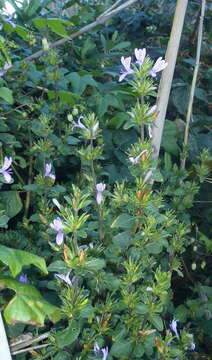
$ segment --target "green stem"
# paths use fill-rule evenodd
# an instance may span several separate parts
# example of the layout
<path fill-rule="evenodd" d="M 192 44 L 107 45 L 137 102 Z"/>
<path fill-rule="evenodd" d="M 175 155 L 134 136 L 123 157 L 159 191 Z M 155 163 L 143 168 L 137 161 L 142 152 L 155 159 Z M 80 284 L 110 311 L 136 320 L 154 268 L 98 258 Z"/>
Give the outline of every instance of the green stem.
<path fill-rule="evenodd" d="M 24 217 L 26 217 L 27 219 L 29 210 L 31 195 L 31 191 L 27 191 L 25 205 Z M 29 163 L 28 180 L 28 185 L 30 185 L 32 180 L 33 164 L 33 158 L 30 154 Z M 32 145 L 32 139 L 30 126 L 28 127 L 29 143 L 29 152 L 31 151 Z"/>
<path fill-rule="evenodd" d="M 140 127 L 140 134 L 141 140 L 143 143 L 144 139 L 144 124 L 141 124 Z M 145 105 L 144 104 L 144 97 L 142 94 L 141 99 L 141 106 Z"/>

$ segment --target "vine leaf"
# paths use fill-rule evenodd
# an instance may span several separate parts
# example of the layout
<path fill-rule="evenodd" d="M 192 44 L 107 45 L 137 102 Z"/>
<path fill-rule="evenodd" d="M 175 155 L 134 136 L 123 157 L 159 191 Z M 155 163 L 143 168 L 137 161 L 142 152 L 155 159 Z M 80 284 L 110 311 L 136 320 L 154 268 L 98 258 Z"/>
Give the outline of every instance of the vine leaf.
<path fill-rule="evenodd" d="M 4 315 L 5 319 L 9 324 L 22 323 L 34 325 L 43 326 L 45 318 L 48 317 L 51 321 L 56 322 L 60 319 L 61 316 L 60 309 L 46 301 L 35 287 L 29 284 L 18 282 L 17 280 L 8 278 L 0 279 L 0 288 L 8 288 L 15 291 L 16 295 L 12 298 L 6 307 L 4 311 Z"/>
<path fill-rule="evenodd" d="M 0 245 L 0 261 L 1 261 L 8 266 L 11 272 L 12 276 L 17 276 L 21 271 L 23 266 L 27 266 L 32 264 L 37 267 L 43 272 L 48 275 L 48 272 L 45 261 L 43 258 L 28 252 L 20 250 L 10 248 L 3 245 Z"/>

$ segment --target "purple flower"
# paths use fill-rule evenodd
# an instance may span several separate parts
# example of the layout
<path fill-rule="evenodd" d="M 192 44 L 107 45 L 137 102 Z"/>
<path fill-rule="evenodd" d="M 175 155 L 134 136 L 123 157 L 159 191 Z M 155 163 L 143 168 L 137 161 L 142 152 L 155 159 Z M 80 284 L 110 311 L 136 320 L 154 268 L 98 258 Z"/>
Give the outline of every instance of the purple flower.
<path fill-rule="evenodd" d="M 0 69 L 0 77 L 4 76 L 7 72 L 11 66 L 7 61 L 4 66 L 4 69 Z"/>
<path fill-rule="evenodd" d="M 179 335 L 177 329 L 177 324 L 178 320 L 174 319 L 173 319 L 170 325 L 171 330 L 175 333 L 176 337 L 179 338 Z"/>
<path fill-rule="evenodd" d="M 159 57 L 153 67 L 150 71 L 151 72 L 149 72 L 152 77 L 156 77 L 157 76 L 157 72 L 159 72 L 165 69 L 168 64 L 165 60 L 162 60 L 162 57 Z"/>
<path fill-rule="evenodd" d="M 7 183 L 10 183 L 12 179 L 11 175 L 10 175 L 12 170 L 10 168 L 12 161 L 12 157 L 9 158 L 5 156 L 4 161 L 2 168 L 0 168 L 0 173 L 3 174 L 4 178 Z"/>
<path fill-rule="evenodd" d="M 105 189 L 106 185 L 102 183 L 100 183 L 96 185 L 97 194 L 96 195 L 96 200 L 98 205 L 100 205 L 100 204 L 102 200 L 103 195 L 102 194 Z"/>
<path fill-rule="evenodd" d="M 140 157 L 145 153 L 149 151 L 145 149 L 145 150 L 142 151 L 138 156 L 133 158 L 134 157 L 129 157 L 129 161 L 133 164 L 134 164 L 134 165 L 139 163 L 140 159 Z"/>
<path fill-rule="evenodd" d="M 72 286 L 74 281 L 74 277 L 75 278 L 74 276 L 72 280 L 70 280 L 70 276 L 69 278 L 71 271 L 69 271 L 66 275 L 60 274 L 55 274 L 55 278 L 56 277 L 60 279 L 65 282 L 68 286 Z"/>
<path fill-rule="evenodd" d="M 193 342 L 190 343 L 191 349 L 192 350 L 194 351 L 196 347 L 195 343 Z"/>
<path fill-rule="evenodd" d="M 50 223 L 50 226 L 56 233 L 57 231 L 56 240 L 57 245 L 61 245 L 62 244 L 64 239 L 64 235 L 62 230 L 64 229 L 64 226 L 61 219 L 59 218 L 61 217 L 56 217 L 58 218 L 54 219 L 52 223 Z"/>
<path fill-rule="evenodd" d="M 28 281 L 27 275 L 25 274 L 21 274 L 19 277 L 18 281 L 22 283 L 27 283 Z"/>
<path fill-rule="evenodd" d="M 82 123 L 80 120 L 84 118 L 83 117 L 82 115 L 78 118 L 78 122 L 73 121 L 73 128 L 79 128 L 83 130 L 88 131 L 88 128 L 83 124 Z"/>
<path fill-rule="evenodd" d="M 143 63 L 146 55 L 146 50 L 145 48 L 141 49 L 137 49 L 136 47 L 135 51 L 136 63 L 137 64 L 140 66 L 142 66 Z"/>
<path fill-rule="evenodd" d="M 45 167 L 45 172 L 44 176 L 46 177 L 50 177 L 51 179 L 55 180 L 55 175 L 51 173 L 52 165 L 53 164 L 46 164 Z"/>
<path fill-rule="evenodd" d="M 133 74 L 134 72 L 135 71 L 130 68 L 131 62 L 131 57 L 124 58 L 122 55 L 121 60 L 123 67 L 124 65 L 125 70 L 123 70 L 122 69 L 121 74 L 119 78 L 119 82 L 120 82 L 129 74 Z"/>
<path fill-rule="evenodd" d="M 102 353 L 103 355 L 102 360 L 106 360 L 108 356 L 108 347 L 104 348 L 100 348 L 96 342 L 94 345 L 94 352 L 96 356 L 102 355 L 100 354 Z"/>
<path fill-rule="evenodd" d="M 11 25 L 11 26 L 15 28 L 16 26 L 11 20 L 13 16 L 12 15 L 7 18 L 3 18 L 2 20 L 7 23 Z"/>

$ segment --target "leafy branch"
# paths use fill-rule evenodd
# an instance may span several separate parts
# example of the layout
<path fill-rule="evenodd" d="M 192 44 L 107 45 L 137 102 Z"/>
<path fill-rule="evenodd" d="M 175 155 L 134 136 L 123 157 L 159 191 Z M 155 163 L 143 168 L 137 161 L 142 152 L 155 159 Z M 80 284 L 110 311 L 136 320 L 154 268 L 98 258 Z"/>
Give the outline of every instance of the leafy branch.
<path fill-rule="evenodd" d="M 81 29 L 74 33 L 69 36 L 70 37 L 63 38 L 49 45 L 51 49 L 62 45 L 69 41 L 74 39 L 89 31 L 95 27 L 99 25 L 103 24 L 108 20 L 119 13 L 121 11 L 138 1 L 136 0 L 128 0 L 123 4 L 114 9 L 115 5 L 117 6 L 120 2 L 121 1 L 117 1 L 113 6 L 103 13 L 93 22 L 81 28 Z M 44 50 L 40 50 L 35 53 L 23 59 L 23 61 L 27 62 L 35 59 L 43 55 L 45 52 Z"/>

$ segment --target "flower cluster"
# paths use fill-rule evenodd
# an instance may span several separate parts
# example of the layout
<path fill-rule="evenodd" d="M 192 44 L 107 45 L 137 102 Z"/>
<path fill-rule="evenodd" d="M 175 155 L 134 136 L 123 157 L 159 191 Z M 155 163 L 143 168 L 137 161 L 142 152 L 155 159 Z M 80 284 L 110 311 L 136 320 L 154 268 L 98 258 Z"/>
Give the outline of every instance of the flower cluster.
<path fill-rule="evenodd" d="M 121 71 L 121 74 L 119 78 L 119 82 L 121 82 L 126 76 L 134 73 L 135 72 L 131 67 L 131 57 L 124 58 L 122 55 L 121 60 L 121 62 L 124 68 L 125 69 Z M 149 73 L 154 79 L 157 75 L 157 73 L 165 69 L 168 64 L 165 60 L 162 59 L 162 57 L 159 57 L 152 68 L 149 72 Z M 145 48 L 141 49 L 137 49 L 137 47 L 134 51 L 136 60 L 135 64 L 137 64 L 140 68 L 143 64 L 146 56 L 146 50 Z"/>

